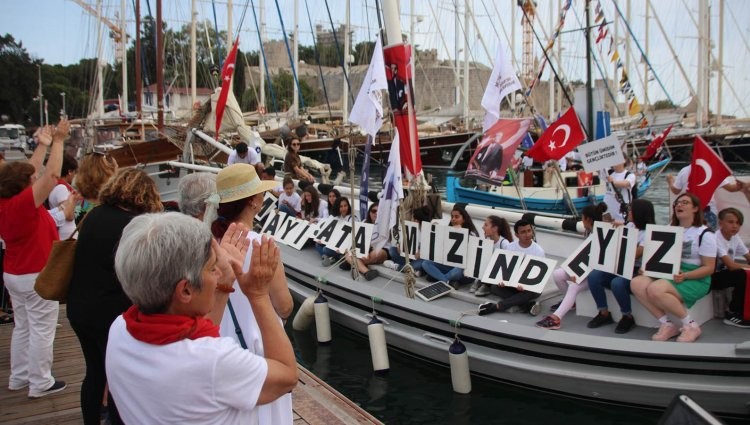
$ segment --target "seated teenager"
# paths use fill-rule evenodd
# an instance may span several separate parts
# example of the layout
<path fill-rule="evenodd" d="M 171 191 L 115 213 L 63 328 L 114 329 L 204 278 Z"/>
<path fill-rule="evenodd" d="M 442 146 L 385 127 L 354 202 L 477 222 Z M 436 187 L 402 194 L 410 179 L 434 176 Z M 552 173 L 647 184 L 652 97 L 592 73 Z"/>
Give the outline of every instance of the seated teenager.
<path fill-rule="evenodd" d="M 513 241 L 513 238 L 508 221 L 506 219 L 493 215 L 486 217 L 483 227 L 484 236 L 494 242 L 493 249 L 507 249 Z M 468 291 L 471 293 L 475 293 L 475 295 L 480 297 L 488 295 L 490 292 L 490 284 L 483 284 L 477 278 Z"/>
<path fill-rule="evenodd" d="M 380 264 L 389 259 L 388 248 L 388 244 L 384 247 L 376 250 L 371 247 L 370 251 L 366 257 L 356 259 L 357 269 L 368 281 L 372 280 L 379 275 L 378 271 L 368 267 L 369 265 Z M 377 202 L 370 205 L 367 212 L 366 223 L 374 224 L 377 217 L 379 204 Z M 340 268 L 347 270 L 351 270 L 351 256 L 349 250 L 345 254 L 345 261 L 341 264 Z"/>
<path fill-rule="evenodd" d="M 622 334 L 629 332 L 635 325 L 635 321 L 632 315 L 630 280 L 614 274 L 593 269 L 587 278 L 589 289 L 598 309 L 598 314 L 588 322 L 587 327 L 592 328 L 597 328 L 614 322 L 608 309 L 606 294 L 604 288 L 611 289 L 620 309 L 622 316 L 615 329 L 615 333 Z M 655 212 L 652 202 L 642 199 L 635 199 L 628 210 L 628 227 L 639 229 L 638 243 L 634 265 L 636 277 L 641 266 L 646 224 L 655 224 Z"/>
<path fill-rule="evenodd" d="M 437 281 L 442 281 L 447 283 L 457 290 L 463 277 L 463 269 L 458 267 L 453 267 L 437 263 L 426 259 L 422 264 L 422 268 L 429 277 Z M 470 216 L 465 209 L 465 204 L 455 203 L 451 213 L 450 225 L 454 227 L 465 228 L 469 230 L 469 234 L 475 236 L 479 236 Z"/>
<path fill-rule="evenodd" d="M 711 290 L 733 288 L 732 293 L 723 322 L 728 325 L 744 328 L 750 328 L 750 306 L 746 295 L 747 283 L 750 278 L 750 253 L 739 237 L 738 233 L 744 221 L 743 215 L 737 208 L 727 208 L 718 213 L 720 231 L 716 234 L 718 263 L 717 270 L 711 277 Z M 740 257 L 744 257 L 747 263 L 743 264 L 734 261 Z"/>
<path fill-rule="evenodd" d="M 577 294 L 588 289 L 588 282 L 586 278 L 580 282 L 576 282 L 574 276 L 570 276 L 561 268 L 556 268 L 553 273 L 553 280 L 558 288 L 564 295 L 563 299 L 558 303 L 552 306 L 553 313 L 544 318 L 536 323 L 536 326 L 547 329 L 554 330 L 561 328 L 561 321 L 570 309 L 575 309 L 575 302 Z M 584 208 L 581 213 L 581 220 L 584 227 L 584 237 L 587 237 L 593 230 L 594 223 L 597 221 L 602 221 L 602 214 L 607 210 L 607 204 L 601 203 L 597 205 L 589 205 Z"/>
<path fill-rule="evenodd" d="M 336 213 L 332 215 L 338 220 L 347 222 L 351 222 L 352 218 L 352 209 L 348 198 L 344 197 L 339 197 L 336 201 L 334 209 Z M 330 266 L 339 260 L 344 255 L 331 249 L 320 243 L 316 243 L 315 247 L 321 256 L 323 266 L 327 267 Z M 357 219 L 355 215 L 354 219 Z"/>
<path fill-rule="evenodd" d="M 264 343 L 265 358 L 242 348 L 231 339 L 219 337 L 219 325 L 232 284 L 225 284 L 225 273 L 230 274 L 225 251 L 213 240 L 209 229 L 197 219 L 179 213 L 141 214 L 125 227 L 115 257 L 115 270 L 124 290 L 134 305 L 115 320 L 110 329 L 106 353 L 106 369 L 109 388 L 117 402 L 120 415 L 125 423 L 208 423 L 239 424 L 258 423 L 258 406 L 271 402 L 292 390 L 297 382 L 297 367 L 293 350 L 270 299 L 269 286 L 279 262 L 279 250 L 271 239 L 254 242 L 250 271 L 244 274 L 238 261 L 232 260 L 231 267 L 241 290 L 250 303 Z"/>
<path fill-rule="evenodd" d="M 491 286 L 491 293 L 499 296 L 503 299 L 499 303 L 491 302 L 482 303 L 479 307 L 479 314 L 484 315 L 495 312 L 502 312 L 512 307 L 525 305 L 541 295 L 533 292 L 524 290 L 522 284 L 515 287 L 508 287 L 501 284 Z M 534 232 L 532 224 L 525 220 L 519 220 L 514 225 L 514 230 L 517 240 L 513 242 L 509 245 L 508 250 L 515 251 L 538 257 L 545 257 L 545 253 L 542 247 L 534 241 Z"/>
<path fill-rule="evenodd" d="M 691 307 L 710 290 L 711 275 L 715 268 L 717 248 L 715 235 L 704 225 L 703 214 L 700 201 L 694 194 L 687 192 L 679 196 L 673 204 L 672 226 L 680 226 L 683 231 L 682 256 L 680 270 L 672 279 L 656 279 L 643 275 L 635 276 L 631 282 L 631 290 L 638 299 L 660 323 L 659 331 L 651 337 L 655 341 L 666 341 L 676 336 L 678 342 L 693 342 L 701 335 L 701 328 L 690 316 L 687 309 Z M 681 330 L 668 320 L 667 312 L 680 318 L 682 323 Z"/>
<path fill-rule="evenodd" d="M 310 185 L 303 190 L 301 205 L 301 218 L 302 218 L 312 223 L 317 223 L 319 220 L 327 218 L 329 215 L 327 204 L 321 201 L 319 192 L 314 186 Z"/>
<path fill-rule="evenodd" d="M 389 253 L 390 260 L 384 261 L 384 265 L 390 268 L 398 270 L 402 270 L 406 264 L 406 260 L 400 251 L 398 246 L 393 245 L 389 247 Z M 424 205 L 413 211 L 412 216 L 414 221 L 419 225 L 423 222 L 429 222 L 433 216 L 431 207 Z M 422 266 L 423 260 L 419 256 L 419 251 L 416 254 L 416 259 L 410 261 L 410 264 L 413 268 L 417 276 L 422 276 L 424 273 Z M 389 264 L 389 261 L 393 262 L 393 266 Z"/>

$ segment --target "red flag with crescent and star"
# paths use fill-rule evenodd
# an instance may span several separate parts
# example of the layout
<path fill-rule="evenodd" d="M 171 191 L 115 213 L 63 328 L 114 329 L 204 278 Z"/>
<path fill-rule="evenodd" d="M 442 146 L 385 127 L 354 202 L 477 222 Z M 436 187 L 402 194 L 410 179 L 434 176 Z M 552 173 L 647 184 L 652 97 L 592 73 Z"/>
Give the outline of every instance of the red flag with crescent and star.
<path fill-rule="evenodd" d="M 724 180 L 732 174 L 731 170 L 723 161 L 707 144 L 700 136 L 696 136 L 693 147 L 693 156 L 690 173 L 688 179 L 687 191 L 693 193 L 700 199 L 702 207 L 706 207 L 710 201 L 714 193 Z"/>
<path fill-rule="evenodd" d="M 654 138 L 652 142 L 648 145 L 644 154 L 640 158 L 641 160 L 646 161 L 650 159 L 657 153 L 658 149 L 662 146 L 666 139 L 673 126 L 673 124 L 668 127 L 659 135 Z"/>
<path fill-rule="evenodd" d="M 538 162 L 544 162 L 551 159 L 558 160 L 577 147 L 585 139 L 585 135 L 573 107 L 570 107 L 560 118 L 548 127 L 533 146 L 527 152 L 528 155 Z"/>
<path fill-rule="evenodd" d="M 234 43 L 224 63 L 221 74 L 222 84 L 218 100 L 216 106 L 216 134 L 218 139 L 219 131 L 228 95 L 230 89 L 231 81 L 235 69 L 236 53 L 238 48 L 239 38 L 237 38 Z"/>

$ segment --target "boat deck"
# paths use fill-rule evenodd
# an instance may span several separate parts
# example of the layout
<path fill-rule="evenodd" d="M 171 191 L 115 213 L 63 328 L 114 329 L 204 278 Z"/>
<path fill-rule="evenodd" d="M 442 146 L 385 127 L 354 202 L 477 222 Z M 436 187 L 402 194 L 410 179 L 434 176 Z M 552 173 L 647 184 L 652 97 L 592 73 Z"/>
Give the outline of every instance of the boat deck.
<path fill-rule="evenodd" d="M 0 326 L 0 397 L 0 423 L 8 425 L 27 424 L 82 424 L 80 406 L 80 390 L 85 370 L 85 365 L 78 340 L 68 322 L 65 313 L 65 307 L 61 306 L 58 327 L 54 345 L 54 358 L 53 373 L 56 378 L 66 381 L 68 386 L 64 391 L 39 399 L 28 399 L 26 391 L 11 391 L 7 389 L 10 364 L 10 342 L 13 326 L 9 325 Z M 303 367 L 299 366 L 299 383 L 293 391 L 294 424 L 298 425 L 309 424 L 380 424 L 381 422 L 319 379 Z"/>

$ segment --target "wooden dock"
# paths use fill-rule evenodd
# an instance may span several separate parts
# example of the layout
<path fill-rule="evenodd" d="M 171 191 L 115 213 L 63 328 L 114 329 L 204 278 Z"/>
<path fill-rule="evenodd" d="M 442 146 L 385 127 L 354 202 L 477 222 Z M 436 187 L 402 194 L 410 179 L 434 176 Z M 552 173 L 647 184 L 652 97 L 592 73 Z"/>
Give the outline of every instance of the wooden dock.
<path fill-rule="evenodd" d="M 66 381 L 68 385 L 64 391 L 38 399 L 28 399 L 26 390 L 14 391 L 7 390 L 10 364 L 10 342 L 13 325 L 0 325 L 0 423 L 5 425 L 28 424 L 82 424 L 80 406 L 80 388 L 84 376 L 85 366 L 79 343 L 65 316 L 64 306 L 61 306 L 59 322 L 54 347 L 54 357 L 53 372 L 55 378 Z M 299 383 L 293 391 L 294 421 L 295 425 L 338 424 L 380 424 L 381 422 L 299 365 Z"/>

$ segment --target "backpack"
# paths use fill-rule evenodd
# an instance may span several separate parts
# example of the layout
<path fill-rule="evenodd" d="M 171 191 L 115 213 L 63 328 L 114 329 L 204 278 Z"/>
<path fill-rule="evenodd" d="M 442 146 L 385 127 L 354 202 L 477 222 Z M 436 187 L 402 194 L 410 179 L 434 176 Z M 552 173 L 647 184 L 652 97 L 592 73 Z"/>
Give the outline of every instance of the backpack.
<path fill-rule="evenodd" d="M 630 200 L 631 202 L 636 199 L 638 199 L 638 187 L 637 178 L 636 181 L 631 188 L 631 196 Z M 630 170 L 626 171 L 625 178 L 626 178 L 631 174 Z M 613 174 L 614 170 L 610 168 L 608 172 L 609 175 Z"/>

